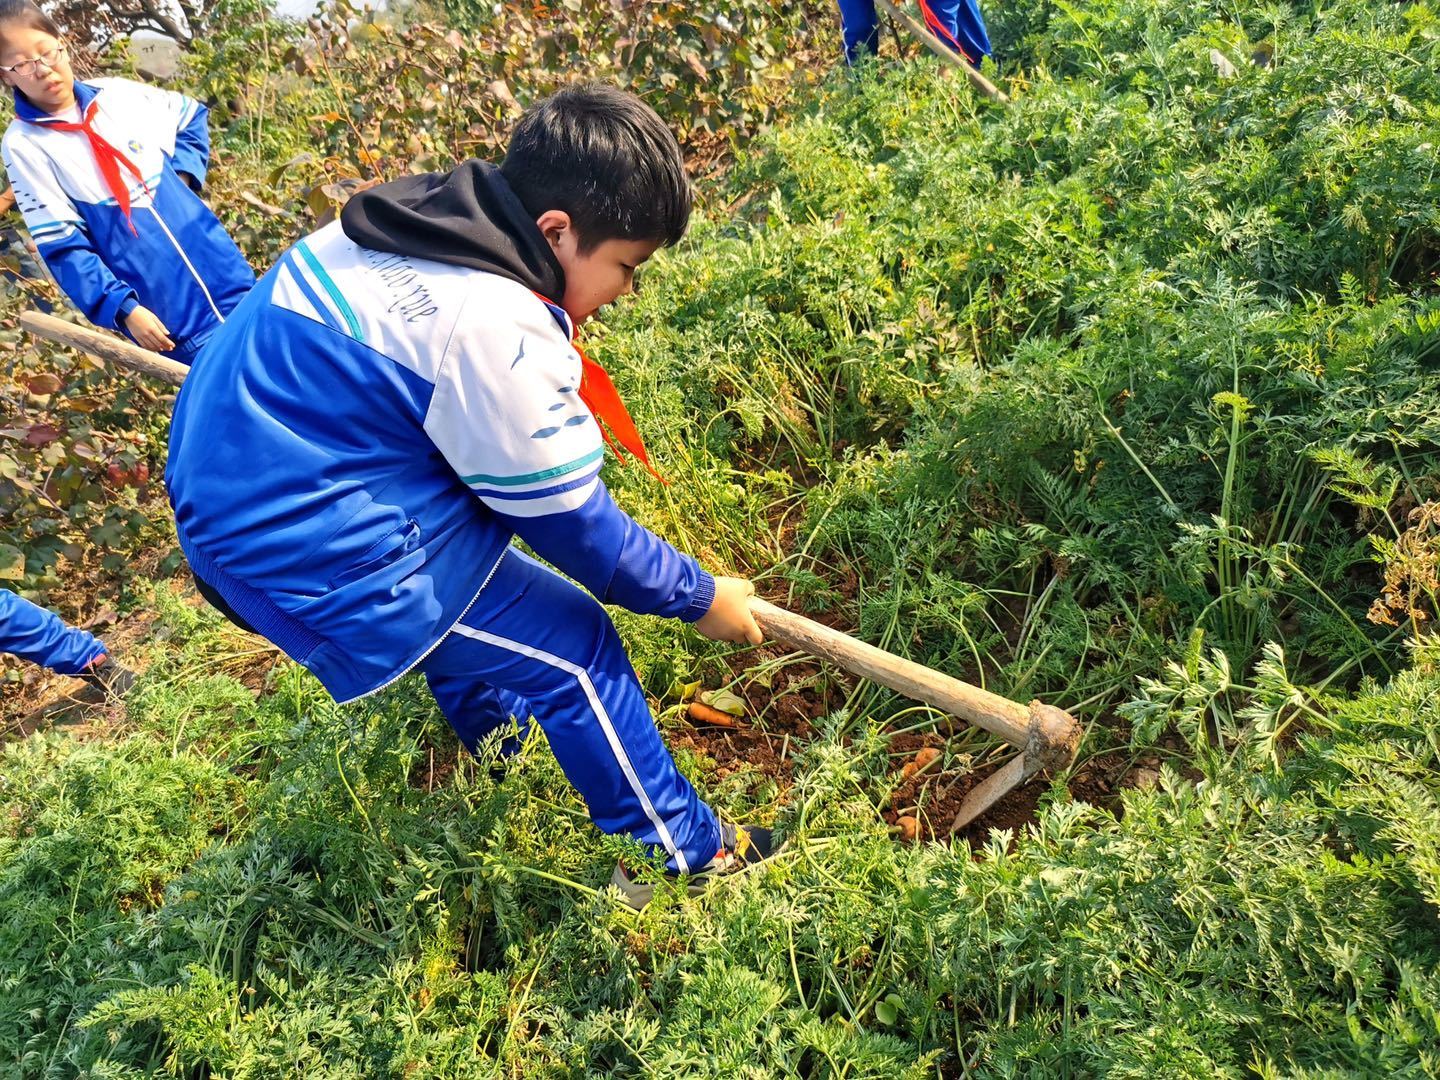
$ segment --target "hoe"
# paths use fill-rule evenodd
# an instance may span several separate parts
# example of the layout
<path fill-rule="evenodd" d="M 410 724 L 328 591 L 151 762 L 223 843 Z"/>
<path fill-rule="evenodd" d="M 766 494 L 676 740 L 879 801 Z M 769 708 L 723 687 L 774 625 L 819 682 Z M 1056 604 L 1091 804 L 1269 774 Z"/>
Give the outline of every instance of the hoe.
<path fill-rule="evenodd" d="M 1021 753 L 968 792 L 951 827 L 952 833 L 966 827 L 1006 794 L 1042 771 L 1061 769 L 1073 762 L 1080 736 L 1079 726 L 1068 713 L 1037 700 L 1023 705 L 878 648 L 844 633 L 756 598 L 750 603 L 757 622 L 769 638 L 869 680 L 991 732 L 1018 749 Z M 112 335 L 36 312 L 26 312 L 19 323 L 31 333 L 178 386 L 183 382 L 188 368 Z"/>

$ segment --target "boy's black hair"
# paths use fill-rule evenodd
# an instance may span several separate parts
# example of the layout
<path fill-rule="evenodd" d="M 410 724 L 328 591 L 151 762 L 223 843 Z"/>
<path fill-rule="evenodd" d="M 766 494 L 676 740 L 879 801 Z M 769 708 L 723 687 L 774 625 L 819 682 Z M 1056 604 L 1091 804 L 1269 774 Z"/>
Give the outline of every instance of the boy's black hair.
<path fill-rule="evenodd" d="M 582 253 L 609 239 L 658 241 L 667 246 L 675 244 L 685 233 L 692 207 L 692 193 L 677 140 L 653 110 L 638 98 L 606 84 L 590 83 L 565 87 L 528 109 L 517 124 L 500 171 L 531 217 L 555 208 L 569 215 L 577 231 Z"/>
<path fill-rule="evenodd" d="M 30 0 L 0 0 L 0 35 L 9 26 L 17 25 L 49 34 L 58 39 L 63 36 L 59 27 L 54 21 Z"/>

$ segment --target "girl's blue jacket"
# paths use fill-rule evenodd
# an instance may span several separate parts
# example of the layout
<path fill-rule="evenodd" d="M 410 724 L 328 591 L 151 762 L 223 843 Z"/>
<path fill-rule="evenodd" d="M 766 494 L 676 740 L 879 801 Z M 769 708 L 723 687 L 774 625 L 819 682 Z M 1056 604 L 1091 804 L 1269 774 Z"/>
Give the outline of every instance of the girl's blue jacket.
<path fill-rule="evenodd" d="M 67 296 L 97 326 L 125 331 L 124 320 L 139 304 L 151 309 L 166 326 L 177 348 L 167 355 L 186 364 L 254 284 L 254 273 L 213 212 L 179 174 L 184 173 L 202 186 L 209 162 L 208 112 L 203 105 L 183 95 L 119 78 L 75 83 L 76 99 L 82 113 L 98 100 L 93 129 L 132 162 L 146 181 L 143 185 L 126 171 L 121 174 L 130 187 L 131 215 L 128 220 L 107 186 L 84 133 L 53 129 L 58 119 L 39 110 L 21 94 L 15 94 L 16 118 L 5 131 L 0 151 L 18 207 L 44 261 Z"/>

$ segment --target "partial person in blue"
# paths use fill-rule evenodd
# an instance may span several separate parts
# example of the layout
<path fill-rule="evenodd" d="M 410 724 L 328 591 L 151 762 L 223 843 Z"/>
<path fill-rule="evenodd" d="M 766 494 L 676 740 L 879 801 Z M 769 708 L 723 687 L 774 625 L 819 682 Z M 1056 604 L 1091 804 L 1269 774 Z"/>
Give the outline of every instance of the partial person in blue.
<path fill-rule="evenodd" d="M 134 680 L 133 674 L 109 656 L 106 646 L 93 635 L 84 630 L 69 626 L 58 616 L 5 589 L 0 589 L 0 651 L 43 666 L 63 675 L 78 677 L 107 693 L 118 697 L 127 692 Z"/>
<path fill-rule="evenodd" d="M 76 81 L 58 26 L 29 0 L 0 0 L 0 78 L 13 89 L 16 119 L 6 129 L 0 151 L 20 211 L 42 258 L 69 299 L 97 326 L 122 330 L 139 344 L 188 365 L 254 283 L 254 273 L 211 209 L 199 198 L 209 162 L 208 110 L 190 97 L 119 78 Z"/>
<path fill-rule="evenodd" d="M 979 67 L 984 57 L 991 55 L 992 50 L 983 17 L 975 0 L 918 0 L 925 24 L 936 37 L 967 60 L 972 66 Z M 879 27 L 874 0 L 839 0 L 846 59 L 853 64 L 863 52 L 875 53 L 879 42 Z"/>

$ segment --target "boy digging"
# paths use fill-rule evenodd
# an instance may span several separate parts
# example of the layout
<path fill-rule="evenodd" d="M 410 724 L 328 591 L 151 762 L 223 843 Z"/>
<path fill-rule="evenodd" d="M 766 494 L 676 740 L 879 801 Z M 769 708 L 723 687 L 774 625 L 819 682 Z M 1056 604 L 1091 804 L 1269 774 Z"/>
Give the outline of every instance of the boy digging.
<path fill-rule="evenodd" d="M 611 87 L 590 84 L 561 90 L 523 115 L 500 168 L 471 159 L 448 173 L 407 177 L 356 195 L 335 222 L 292 247 L 231 315 L 192 370 L 175 405 L 166 478 L 183 549 L 206 597 L 312 671 L 341 703 L 368 695 L 418 667 L 461 740 L 473 750 L 485 735 L 533 716 L 602 831 L 628 834 L 663 855 L 670 872 L 693 875 L 691 887 L 770 856 L 770 833 L 719 822 L 667 754 L 617 632 L 599 602 L 509 544 L 514 534 L 605 603 L 692 622 L 710 639 L 759 643 L 762 636 L 748 609 L 749 581 L 711 575 L 616 507 L 599 475 L 605 444 L 599 422 L 644 462 L 644 449 L 608 378 L 571 345 L 576 326 L 631 288 L 635 271 L 659 246 L 678 242 L 689 222 L 691 195 L 677 142 L 648 105 Z M 652 888 L 618 867 L 613 880 L 630 903 L 643 907 Z"/>

